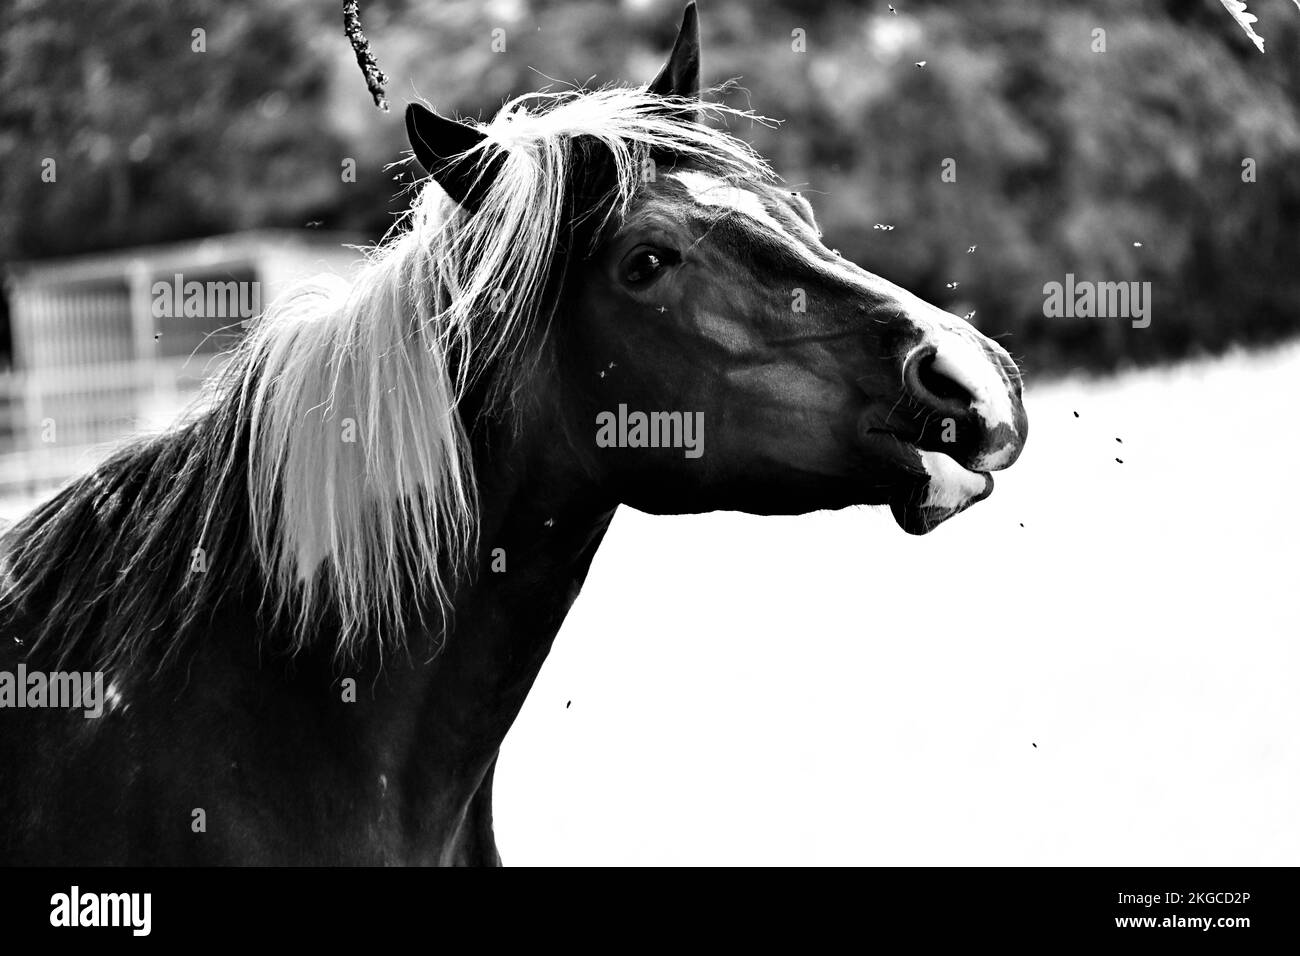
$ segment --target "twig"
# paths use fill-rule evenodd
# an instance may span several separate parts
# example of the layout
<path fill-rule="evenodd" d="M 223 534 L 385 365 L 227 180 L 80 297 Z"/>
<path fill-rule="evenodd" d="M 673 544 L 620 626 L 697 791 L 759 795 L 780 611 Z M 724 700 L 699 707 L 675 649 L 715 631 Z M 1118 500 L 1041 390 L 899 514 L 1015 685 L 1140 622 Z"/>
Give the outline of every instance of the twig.
<path fill-rule="evenodd" d="M 345 34 L 353 47 L 358 65 L 364 74 L 367 87 L 377 107 L 386 113 L 389 109 L 385 90 L 388 78 L 379 67 L 362 30 L 358 8 L 358 0 L 344 0 L 344 22 Z"/>

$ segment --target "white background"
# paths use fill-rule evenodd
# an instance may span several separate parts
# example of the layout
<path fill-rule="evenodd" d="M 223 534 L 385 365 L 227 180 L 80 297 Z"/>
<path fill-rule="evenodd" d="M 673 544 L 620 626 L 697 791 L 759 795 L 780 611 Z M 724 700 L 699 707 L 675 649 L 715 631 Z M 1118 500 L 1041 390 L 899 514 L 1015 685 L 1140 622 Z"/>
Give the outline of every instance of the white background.
<path fill-rule="evenodd" d="M 1030 440 L 1020 463 L 998 477 L 994 496 L 923 538 L 906 536 L 882 508 L 773 519 L 730 514 L 661 519 L 621 509 L 503 753 L 496 778 L 496 828 L 506 864 L 919 864 L 1293 865 L 1300 861 L 1300 654 L 1297 650 L 1297 542 L 1300 538 L 1299 346 L 1269 353 L 1133 374 L 1099 382 L 1067 381 L 1029 390 Z"/>

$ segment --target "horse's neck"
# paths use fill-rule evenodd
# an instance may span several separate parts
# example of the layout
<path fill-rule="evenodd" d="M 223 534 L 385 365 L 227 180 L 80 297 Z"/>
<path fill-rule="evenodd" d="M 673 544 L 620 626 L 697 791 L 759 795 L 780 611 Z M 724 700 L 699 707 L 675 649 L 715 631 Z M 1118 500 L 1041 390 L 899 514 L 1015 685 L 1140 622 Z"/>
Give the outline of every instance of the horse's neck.
<path fill-rule="evenodd" d="M 534 487 L 505 499 L 484 498 L 476 573 L 454 590 L 452 613 L 444 643 L 435 662 L 436 672 L 429 703 L 450 725 L 462 727 L 472 721 L 481 723 L 499 743 L 527 693 L 583 581 L 613 512 L 601 510 Z"/>
<path fill-rule="evenodd" d="M 516 716 L 583 581 L 613 513 L 613 504 L 595 497 L 576 476 L 551 469 L 544 455 L 522 459 L 515 453 L 486 465 L 480 456 L 480 539 L 474 572 L 453 590 L 450 623 L 432 662 L 419 657 L 421 642 L 412 645 L 413 664 L 398 683 L 387 726 L 376 726 L 373 732 L 392 756 L 395 740 L 404 753 L 399 771 L 421 833 L 441 833 L 443 846 L 457 842 L 457 831 L 448 831 L 448 820 L 460 820 L 492 767 L 498 750 Z M 488 794 L 478 793 L 478 809 L 486 812 Z"/>

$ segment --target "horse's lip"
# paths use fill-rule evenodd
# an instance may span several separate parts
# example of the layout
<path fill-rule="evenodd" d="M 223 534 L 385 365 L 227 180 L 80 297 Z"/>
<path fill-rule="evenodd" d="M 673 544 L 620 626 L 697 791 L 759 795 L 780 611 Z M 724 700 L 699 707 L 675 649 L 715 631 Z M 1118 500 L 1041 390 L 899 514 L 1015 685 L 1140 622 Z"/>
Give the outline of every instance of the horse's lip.
<path fill-rule="evenodd" d="M 926 534 L 942 523 L 990 495 L 995 484 L 989 472 L 970 470 L 945 452 L 923 448 L 886 430 L 870 429 L 862 435 L 882 462 L 895 467 L 900 479 L 888 502 L 895 520 L 904 531 L 913 534 Z"/>
<path fill-rule="evenodd" d="M 911 534 L 927 534 L 939 525 L 988 497 L 994 489 L 994 480 L 988 472 L 967 469 L 953 458 L 941 452 L 927 451 L 917 448 L 928 478 L 921 486 L 890 501 L 891 512 L 901 529 Z"/>

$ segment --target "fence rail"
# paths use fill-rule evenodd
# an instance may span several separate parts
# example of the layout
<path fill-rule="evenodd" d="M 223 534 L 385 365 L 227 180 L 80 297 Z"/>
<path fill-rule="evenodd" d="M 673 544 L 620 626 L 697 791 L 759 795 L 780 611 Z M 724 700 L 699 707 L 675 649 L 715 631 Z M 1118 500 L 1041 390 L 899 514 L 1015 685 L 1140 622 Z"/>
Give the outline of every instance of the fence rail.
<path fill-rule="evenodd" d="M 168 426 L 198 397 L 202 383 L 219 369 L 222 360 L 206 356 L 201 359 L 158 359 L 121 361 L 0 373 L 0 497 L 33 497 L 49 491 L 101 461 L 126 439 Z"/>

